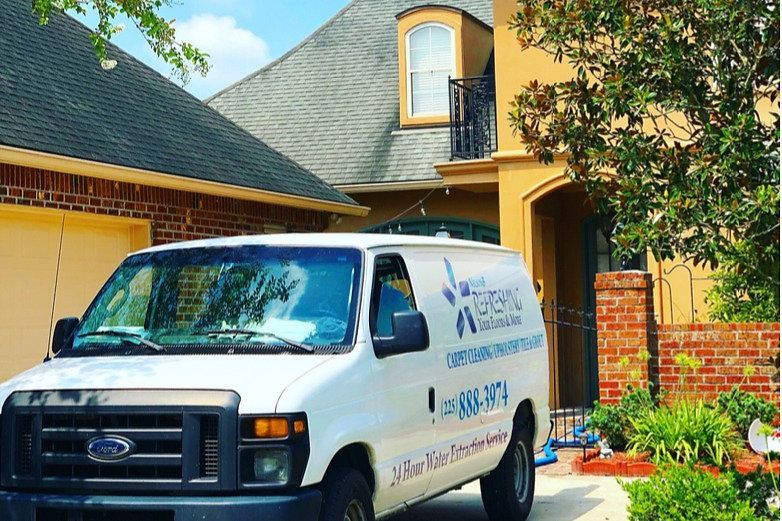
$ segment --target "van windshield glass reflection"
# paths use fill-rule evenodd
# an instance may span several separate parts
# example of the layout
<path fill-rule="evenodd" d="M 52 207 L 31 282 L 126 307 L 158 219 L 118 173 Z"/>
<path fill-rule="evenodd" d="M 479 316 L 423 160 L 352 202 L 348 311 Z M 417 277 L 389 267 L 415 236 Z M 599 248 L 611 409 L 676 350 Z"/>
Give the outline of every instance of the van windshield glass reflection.
<path fill-rule="evenodd" d="M 185 353 L 197 346 L 213 348 L 262 346 L 304 354 L 313 351 L 312 346 L 350 346 L 354 339 L 361 266 L 361 252 L 348 248 L 243 246 L 168 250 L 135 255 L 126 260 L 114 274 L 90 307 L 74 336 L 73 351 L 126 348 L 143 353 Z"/>

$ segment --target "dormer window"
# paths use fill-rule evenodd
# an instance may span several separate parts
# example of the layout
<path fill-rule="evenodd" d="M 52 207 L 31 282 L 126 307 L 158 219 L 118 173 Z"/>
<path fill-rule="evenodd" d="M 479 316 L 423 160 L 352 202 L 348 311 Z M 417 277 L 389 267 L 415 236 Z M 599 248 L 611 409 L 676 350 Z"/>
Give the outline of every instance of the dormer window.
<path fill-rule="evenodd" d="M 455 76 L 455 50 L 453 29 L 443 24 L 435 23 L 427 23 L 418 26 L 407 33 L 407 41 L 408 113 L 410 117 L 447 115 L 449 110 L 448 78 Z"/>
<path fill-rule="evenodd" d="M 399 101 L 399 125 L 404 128 L 448 125 L 450 120 L 450 92 L 448 78 L 458 78 L 483 75 L 492 52 L 493 44 L 493 33 L 490 27 L 461 9 L 438 5 L 424 5 L 410 8 L 397 15 Z"/>

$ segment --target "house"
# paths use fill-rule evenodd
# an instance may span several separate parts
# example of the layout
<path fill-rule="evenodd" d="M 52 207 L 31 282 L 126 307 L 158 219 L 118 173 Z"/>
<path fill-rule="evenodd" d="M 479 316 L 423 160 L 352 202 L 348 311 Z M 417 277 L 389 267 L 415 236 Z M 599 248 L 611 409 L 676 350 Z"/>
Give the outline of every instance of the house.
<path fill-rule="evenodd" d="M 208 99 L 206 103 L 372 210 L 368 217 L 344 218 L 328 227 L 335 231 L 355 230 L 391 233 L 435 234 L 443 225 L 452 236 L 495 242 L 523 251 L 534 274 L 541 298 L 580 308 L 593 308 L 594 273 L 620 268 L 610 254 L 610 244 L 583 191 L 563 176 L 565 157 L 545 166 L 529 155 L 512 131 L 506 115 L 520 86 L 534 79 L 545 81 L 568 78 L 572 71 L 534 48 L 523 52 L 507 22 L 518 5 L 512 0 L 450 0 L 438 6 L 422 0 L 354 0 L 287 54 Z M 680 261 L 658 263 L 651 256 L 634 259 L 631 266 L 651 270 L 656 279 L 656 311 L 663 323 L 703 319 L 707 310 L 703 298 L 709 286 L 708 272 Z"/>
<path fill-rule="evenodd" d="M 481 76 L 492 71 L 492 0 L 450 0 L 447 7 L 428 8 L 422 0 L 354 0 L 304 41 L 277 60 L 208 99 L 207 103 L 247 130 L 289 156 L 365 206 L 373 207 L 367 218 L 346 217 L 328 229 L 335 231 L 375 231 L 434 235 L 444 224 L 452 236 L 499 243 L 499 210 L 496 184 L 469 175 L 447 187 L 433 165 L 449 161 L 452 155 L 448 95 L 448 77 Z M 397 57 L 405 57 L 408 39 L 417 47 L 411 51 L 418 67 L 431 58 L 440 59 L 435 71 L 411 70 L 412 83 L 406 85 L 407 63 Z M 419 63 L 424 48 L 441 43 L 440 52 L 428 55 Z M 422 23 L 420 32 L 408 32 Z"/>
<path fill-rule="evenodd" d="M 87 28 L 66 15 L 54 15 L 47 26 L 39 26 L 27 0 L 9 0 L 0 11 L 0 260 L 0 381 L 38 362 L 45 356 L 53 317 L 80 316 L 101 285 L 128 252 L 154 244 L 212 236 L 293 231 L 323 231 L 337 217 L 366 215 L 367 209 L 233 123 L 120 49 L 110 46 L 109 53 L 118 63 L 113 71 L 102 70 L 91 45 Z"/>
<path fill-rule="evenodd" d="M 434 234 L 444 227 L 452 236 L 500 242 L 523 253 L 542 300 L 589 312 L 595 311 L 594 281 L 597 273 L 621 269 L 611 254 L 610 239 L 583 190 L 564 176 L 565 156 L 546 166 L 530 155 L 513 133 L 506 115 L 519 88 L 532 80 L 547 81 L 570 78 L 573 71 L 535 48 L 523 52 L 508 22 L 518 5 L 514 0 L 448 0 L 439 6 L 420 0 L 353 0 L 342 11 L 284 56 L 207 100 L 211 106 L 373 210 L 368 217 L 343 218 L 328 229 Z M 705 293 L 709 286 L 708 272 L 683 261 L 657 263 L 650 254 L 633 259 L 630 266 L 653 273 L 655 313 L 661 323 L 692 322 L 706 317 Z M 597 396 L 597 344 L 593 335 L 585 346 L 562 339 L 550 342 L 558 373 L 552 376 L 552 388 L 560 385 L 572 403 L 584 403 Z"/>

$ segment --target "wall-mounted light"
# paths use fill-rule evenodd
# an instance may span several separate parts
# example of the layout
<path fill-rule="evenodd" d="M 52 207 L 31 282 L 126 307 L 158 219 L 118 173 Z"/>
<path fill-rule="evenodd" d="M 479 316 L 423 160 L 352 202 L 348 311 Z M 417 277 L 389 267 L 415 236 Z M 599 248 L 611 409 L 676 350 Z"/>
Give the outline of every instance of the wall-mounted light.
<path fill-rule="evenodd" d="M 449 231 L 447 227 L 445 227 L 444 222 L 437 230 L 435 234 L 435 237 L 444 238 L 450 238 L 451 236 Z"/>

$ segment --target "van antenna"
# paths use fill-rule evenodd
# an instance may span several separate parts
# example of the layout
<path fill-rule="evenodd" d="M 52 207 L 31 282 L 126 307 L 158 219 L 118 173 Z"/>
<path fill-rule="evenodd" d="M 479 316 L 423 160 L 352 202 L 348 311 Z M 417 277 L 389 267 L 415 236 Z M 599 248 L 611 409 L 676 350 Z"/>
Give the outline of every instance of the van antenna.
<path fill-rule="evenodd" d="M 46 350 L 46 355 L 43 361 L 45 363 L 51 360 L 50 352 L 50 348 L 53 331 L 55 309 L 61 261 L 64 234 L 65 216 L 63 212 L 61 224 L 61 232 L 59 240 L 57 263 L 55 277 L 55 281 L 52 302 L 51 308 L 49 332 Z"/>

